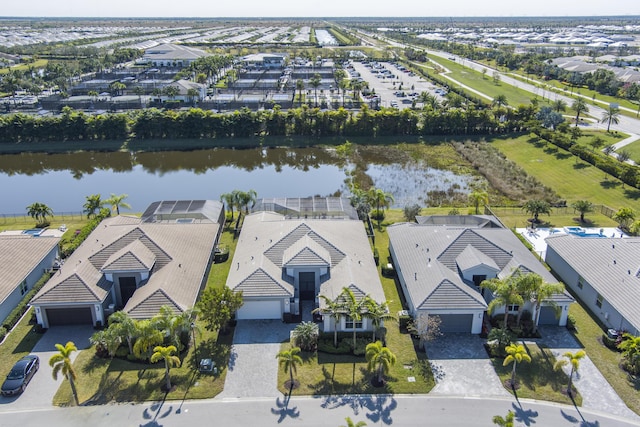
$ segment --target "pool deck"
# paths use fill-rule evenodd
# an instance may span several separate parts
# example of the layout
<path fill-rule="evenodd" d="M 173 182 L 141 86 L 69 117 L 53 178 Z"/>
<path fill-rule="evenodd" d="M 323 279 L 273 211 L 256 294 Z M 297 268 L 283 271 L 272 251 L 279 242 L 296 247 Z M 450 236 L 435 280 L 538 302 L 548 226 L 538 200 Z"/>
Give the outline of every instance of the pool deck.
<path fill-rule="evenodd" d="M 61 238 L 65 231 L 58 229 L 45 229 L 44 231 L 35 237 L 54 237 Z M 27 230 L 8 230 L 0 232 L 0 236 L 28 236 L 29 234 L 24 232 Z"/>
<path fill-rule="evenodd" d="M 595 228 L 571 226 L 566 227 L 544 228 L 516 228 L 516 232 L 522 235 L 533 247 L 536 253 L 543 259 L 545 258 L 547 245 L 545 239 L 550 236 L 555 235 L 564 235 L 569 234 L 567 229 L 580 229 L 584 234 L 571 233 L 579 237 L 588 238 L 625 238 L 630 237 L 617 228 L 610 227 L 606 228 Z"/>

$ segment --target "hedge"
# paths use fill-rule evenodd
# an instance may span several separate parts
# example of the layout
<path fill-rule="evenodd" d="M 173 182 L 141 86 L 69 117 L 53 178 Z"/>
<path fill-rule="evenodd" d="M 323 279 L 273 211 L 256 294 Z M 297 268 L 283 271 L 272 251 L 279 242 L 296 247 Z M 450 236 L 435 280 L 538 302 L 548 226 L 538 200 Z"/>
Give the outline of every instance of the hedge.
<path fill-rule="evenodd" d="M 48 281 L 51 276 L 51 273 L 44 273 L 29 292 L 26 293 L 21 301 L 7 317 L 4 321 L 2 326 L 5 330 L 5 333 L 13 328 L 28 309 L 28 304 L 32 298 L 44 285 Z M 0 331 L 0 337 L 2 334 Z"/>

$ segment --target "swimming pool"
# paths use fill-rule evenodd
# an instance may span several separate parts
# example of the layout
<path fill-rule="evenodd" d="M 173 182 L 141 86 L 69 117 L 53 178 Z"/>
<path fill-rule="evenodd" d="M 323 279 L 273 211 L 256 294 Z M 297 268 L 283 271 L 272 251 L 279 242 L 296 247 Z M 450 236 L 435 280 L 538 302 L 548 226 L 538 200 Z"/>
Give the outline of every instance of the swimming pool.
<path fill-rule="evenodd" d="M 40 229 L 41 228 L 35 228 L 33 229 L 24 230 L 23 229 L 22 234 L 27 234 L 33 236 L 40 236 L 45 230 L 44 228 Z"/>
<path fill-rule="evenodd" d="M 603 229 L 595 230 L 597 229 L 585 229 L 581 227 L 577 226 L 570 226 L 568 227 L 564 227 L 564 231 L 568 234 L 576 235 L 580 237 L 599 238 L 606 238 L 610 236 L 603 234 Z"/>

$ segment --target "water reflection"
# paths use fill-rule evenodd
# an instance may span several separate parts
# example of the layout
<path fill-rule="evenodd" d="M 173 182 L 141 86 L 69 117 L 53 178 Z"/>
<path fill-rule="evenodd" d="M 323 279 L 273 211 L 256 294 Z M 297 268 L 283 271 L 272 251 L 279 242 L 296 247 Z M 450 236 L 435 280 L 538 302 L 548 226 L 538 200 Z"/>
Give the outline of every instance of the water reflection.
<path fill-rule="evenodd" d="M 215 149 L 184 152 L 173 151 L 153 152 L 83 152 L 64 154 L 29 153 L 0 156 L 0 187 L 1 213 L 24 213 L 26 206 L 35 201 L 46 203 L 56 212 L 81 212 L 86 195 L 100 193 L 106 198 L 111 193 L 119 194 L 126 193 L 134 211 L 141 211 L 154 200 L 188 198 L 202 198 L 219 199 L 220 194 L 237 189 L 255 189 L 260 197 L 303 197 L 317 195 L 325 196 L 345 191 L 345 171 L 342 163 L 333 150 L 318 148 L 254 148 L 241 150 L 229 149 Z M 396 158 L 386 162 L 378 155 L 363 153 L 361 166 L 377 186 L 394 195 L 398 207 L 404 206 L 409 201 L 423 204 L 428 191 L 456 182 L 463 189 L 467 187 L 468 177 L 459 177 L 450 172 L 426 168 L 419 162 Z"/>

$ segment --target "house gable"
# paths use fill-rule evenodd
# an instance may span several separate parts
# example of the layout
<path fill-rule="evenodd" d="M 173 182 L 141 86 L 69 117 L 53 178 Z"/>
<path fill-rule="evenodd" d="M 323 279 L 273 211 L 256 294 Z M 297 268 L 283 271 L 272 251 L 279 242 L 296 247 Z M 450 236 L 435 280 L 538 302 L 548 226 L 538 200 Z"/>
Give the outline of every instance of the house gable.
<path fill-rule="evenodd" d="M 249 275 L 236 286 L 234 287 L 234 291 L 243 291 L 243 297 L 289 297 L 293 296 L 293 289 L 288 289 L 284 286 L 289 286 L 282 283 L 270 276 L 266 271 L 261 268 L 259 268 Z"/>
<path fill-rule="evenodd" d="M 455 272 L 457 271 L 457 260 L 461 253 L 470 246 L 483 254 L 483 259 L 491 259 L 500 270 L 510 262 L 513 257 L 511 253 L 498 246 L 494 243 L 470 229 L 466 229 L 447 247 L 441 253 L 437 258 L 438 261 L 448 268 Z"/>
<path fill-rule="evenodd" d="M 462 309 L 475 309 L 482 310 L 486 309 L 486 305 L 476 292 L 470 288 L 465 289 L 455 284 L 447 279 L 443 279 L 432 291 L 417 307 L 417 309 L 424 310 Z"/>

